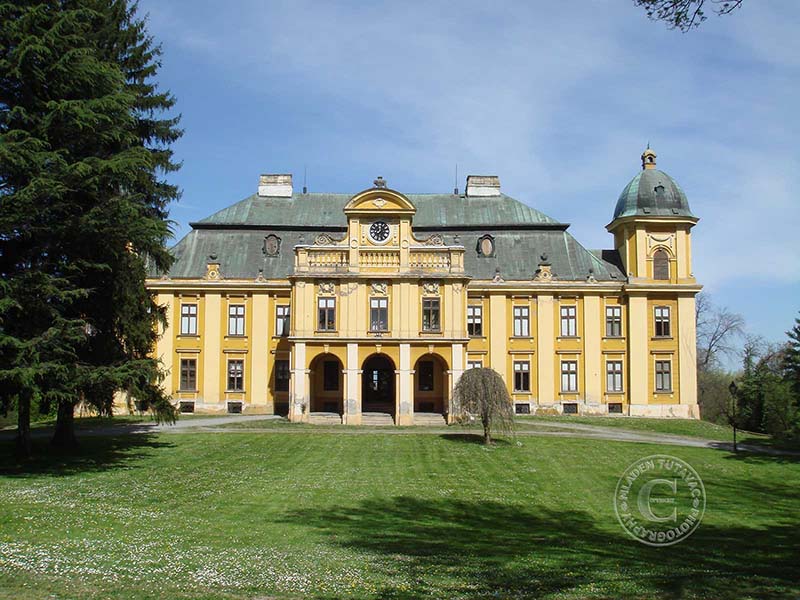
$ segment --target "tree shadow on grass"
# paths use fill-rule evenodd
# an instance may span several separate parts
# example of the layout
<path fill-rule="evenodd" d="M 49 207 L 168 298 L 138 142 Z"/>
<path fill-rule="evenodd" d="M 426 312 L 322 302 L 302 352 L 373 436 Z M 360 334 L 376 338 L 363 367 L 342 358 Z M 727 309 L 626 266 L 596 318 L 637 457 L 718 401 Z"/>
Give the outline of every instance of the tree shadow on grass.
<path fill-rule="evenodd" d="M 25 477 L 34 475 L 65 476 L 88 472 L 101 471 L 122 467 L 130 468 L 159 449 L 174 446 L 170 443 L 162 441 L 152 434 L 143 433 L 134 435 L 102 436 L 81 437 L 77 448 L 69 452 L 50 446 L 48 439 L 40 438 L 33 439 L 33 457 L 28 460 L 19 460 L 15 455 L 13 441 L 3 441 L 0 445 L 0 477 Z"/>
<path fill-rule="evenodd" d="M 795 514 L 793 522 L 764 529 L 741 527 L 724 528 L 703 524 L 690 538 L 673 547 L 651 548 L 628 538 L 618 527 L 610 510 L 601 525 L 587 512 L 484 501 L 480 502 L 438 498 L 424 499 L 400 496 L 392 498 L 366 500 L 355 506 L 296 511 L 286 515 L 285 521 L 315 529 L 331 543 L 374 558 L 368 563 L 380 565 L 368 573 L 369 579 L 385 583 L 373 597 L 390 600 L 430 597 L 487 598 L 523 598 L 565 594 L 590 597 L 685 598 L 692 597 L 741 598 L 750 595 L 761 598 L 781 598 L 796 595 L 800 584 L 795 564 L 800 552 L 800 541 L 797 537 L 798 518 Z"/>
<path fill-rule="evenodd" d="M 484 439 L 482 434 L 466 433 L 453 433 L 451 434 L 441 434 L 440 437 L 444 440 L 466 444 L 484 445 Z M 492 437 L 492 445 L 497 446 L 508 446 L 512 444 L 506 439 Z"/>

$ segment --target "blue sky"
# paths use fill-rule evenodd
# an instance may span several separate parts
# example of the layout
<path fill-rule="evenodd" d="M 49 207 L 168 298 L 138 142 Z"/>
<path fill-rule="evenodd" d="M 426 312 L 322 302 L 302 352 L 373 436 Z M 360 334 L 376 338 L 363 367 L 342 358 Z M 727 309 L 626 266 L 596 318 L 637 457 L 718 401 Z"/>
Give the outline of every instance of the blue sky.
<path fill-rule="evenodd" d="M 176 95 L 186 134 L 174 148 L 184 167 L 172 178 L 185 192 L 171 212 L 181 238 L 192 222 L 256 192 L 258 173 L 293 173 L 298 188 L 307 169 L 309 191 L 357 192 L 382 174 L 393 188 L 409 193 L 452 191 L 456 162 L 462 190 L 466 174 L 499 174 L 505 192 L 572 226 L 570 230 L 586 248 L 611 248 L 611 236 L 605 230 L 619 193 L 640 168 L 640 155 L 648 141 L 658 154 L 658 166 L 679 181 L 701 221 L 694 231 L 694 273 L 716 302 L 744 315 L 750 331 L 779 342 L 800 309 L 800 208 L 798 189 L 800 126 L 800 8 L 794 0 L 748 1 L 731 17 L 710 16 L 700 29 L 685 35 L 650 20 L 628 0 L 521 2 L 274 2 L 252 1 L 205 2 L 140 0 L 140 12 L 149 14 L 149 29 L 165 50 L 158 82 Z"/>

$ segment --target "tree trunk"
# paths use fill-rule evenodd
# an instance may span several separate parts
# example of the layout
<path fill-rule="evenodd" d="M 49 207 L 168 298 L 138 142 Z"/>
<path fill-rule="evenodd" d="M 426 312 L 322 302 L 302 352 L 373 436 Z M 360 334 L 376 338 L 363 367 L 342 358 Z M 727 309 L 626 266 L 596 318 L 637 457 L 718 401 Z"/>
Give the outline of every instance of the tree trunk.
<path fill-rule="evenodd" d="M 57 419 L 54 433 L 51 441 L 51 445 L 61 448 L 69 449 L 77 447 L 77 440 L 75 436 L 74 425 L 74 403 L 62 401 L 58 403 Z"/>
<path fill-rule="evenodd" d="M 490 423 L 488 419 L 484 418 L 483 420 L 484 440 L 484 445 L 491 445 L 491 436 L 490 431 L 491 433 Z"/>
<path fill-rule="evenodd" d="M 30 417 L 30 396 L 22 392 L 18 397 L 18 423 L 16 439 L 16 452 L 19 457 L 25 459 L 30 458 L 31 454 Z"/>

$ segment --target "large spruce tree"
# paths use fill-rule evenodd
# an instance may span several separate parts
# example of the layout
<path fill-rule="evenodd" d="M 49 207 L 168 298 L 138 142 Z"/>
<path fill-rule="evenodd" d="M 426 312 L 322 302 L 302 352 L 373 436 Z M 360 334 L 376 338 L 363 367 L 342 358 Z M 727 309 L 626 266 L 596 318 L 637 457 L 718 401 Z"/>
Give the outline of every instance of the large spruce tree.
<path fill-rule="evenodd" d="M 164 115 L 175 105 L 171 94 L 159 91 L 154 81 L 159 65 L 160 49 L 147 33 L 145 23 L 126 0 L 24 1 L 0 2 L 0 296 L 0 394 L 5 405 L 16 404 L 19 416 L 18 448 L 23 453 L 30 453 L 29 418 L 31 407 L 58 412 L 54 443 L 73 444 L 72 415 L 77 402 L 87 402 L 102 412 L 109 412 L 115 391 L 126 390 L 163 418 L 174 418 L 172 407 L 158 386 L 160 367 L 150 355 L 163 313 L 143 286 L 149 266 L 165 270 L 171 261 L 164 245 L 170 234 L 167 207 L 179 192 L 163 178 L 176 168 L 169 145 L 180 136 L 176 117 Z"/>

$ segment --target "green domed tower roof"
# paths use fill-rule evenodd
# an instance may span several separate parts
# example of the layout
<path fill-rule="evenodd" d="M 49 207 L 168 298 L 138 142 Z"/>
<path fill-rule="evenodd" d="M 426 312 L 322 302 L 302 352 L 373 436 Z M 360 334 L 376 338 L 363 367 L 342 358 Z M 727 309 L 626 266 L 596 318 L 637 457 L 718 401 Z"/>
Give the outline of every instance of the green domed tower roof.
<path fill-rule="evenodd" d="M 613 220 L 624 217 L 633 216 L 670 216 L 694 217 L 691 211 L 685 194 L 678 184 L 666 173 L 656 168 L 656 154 L 649 147 L 642 155 L 642 170 L 629 182 L 620 195 L 614 213 Z"/>

